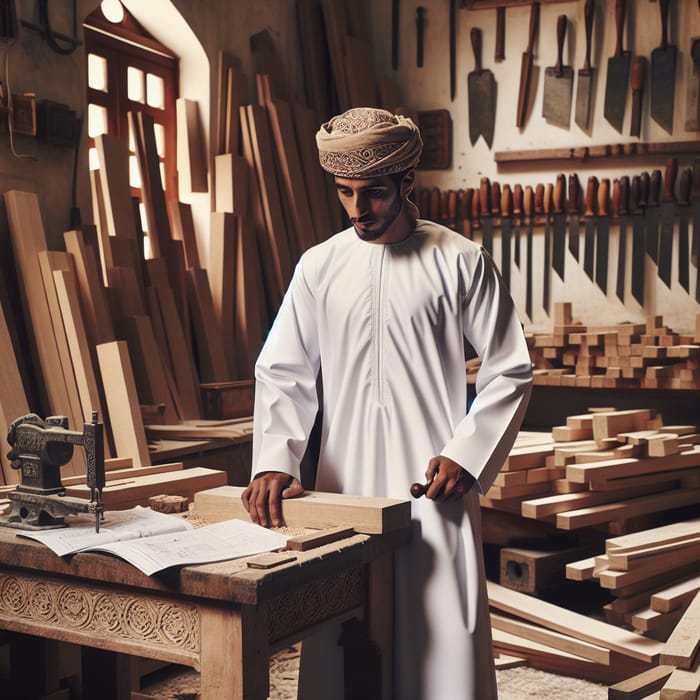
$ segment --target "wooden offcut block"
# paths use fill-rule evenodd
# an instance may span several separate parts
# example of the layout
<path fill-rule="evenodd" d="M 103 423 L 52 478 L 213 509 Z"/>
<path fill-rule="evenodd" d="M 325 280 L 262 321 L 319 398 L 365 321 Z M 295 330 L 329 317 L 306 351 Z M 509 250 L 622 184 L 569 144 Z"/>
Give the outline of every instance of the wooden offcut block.
<path fill-rule="evenodd" d="M 246 417 L 253 415 L 254 383 L 253 379 L 227 382 L 204 383 L 200 385 L 202 397 L 203 418 L 215 420 Z"/>
<path fill-rule="evenodd" d="M 410 525 L 411 515 L 411 502 L 395 499 L 352 496 L 311 491 L 307 491 L 302 497 L 282 500 L 282 515 L 288 527 L 305 527 L 320 529 L 341 526 L 352 527 L 356 532 L 366 534 L 380 534 L 406 528 Z M 240 499 L 245 488 L 233 486 L 224 486 L 217 488 L 196 493 L 193 511 L 209 522 L 218 522 L 233 518 L 250 519 Z"/>
<path fill-rule="evenodd" d="M 224 471 L 201 467 L 194 467 L 183 470 L 140 476 L 135 475 L 123 480 L 109 481 L 103 490 L 103 502 L 106 509 L 119 510 L 131 508 L 137 505 L 149 507 L 151 498 L 165 493 L 183 497 L 191 502 L 198 491 L 220 487 L 226 483 L 227 477 Z M 66 487 L 67 495 L 82 498 L 89 498 L 90 492 L 86 484 Z"/>

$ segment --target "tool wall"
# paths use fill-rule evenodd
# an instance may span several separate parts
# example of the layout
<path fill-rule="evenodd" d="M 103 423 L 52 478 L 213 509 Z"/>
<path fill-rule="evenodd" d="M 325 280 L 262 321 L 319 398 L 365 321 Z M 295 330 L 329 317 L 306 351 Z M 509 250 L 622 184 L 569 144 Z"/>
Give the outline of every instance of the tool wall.
<path fill-rule="evenodd" d="M 450 166 L 419 171 L 419 195 L 437 218 L 451 223 L 456 217 L 478 241 L 485 241 L 508 280 L 526 326 L 536 330 L 551 324 L 551 304 L 569 300 L 585 323 L 601 318 L 637 321 L 659 313 L 676 327 L 690 329 L 698 309 L 696 253 L 693 243 L 693 169 L 699 156 L 700 8 L 695 0 L 587 0 L 528 3 L 491 0 L 399 2 L 371 3 L 377 71 L 395 79 L 402 102 L 416 112 L 448 109 L 452 124 Z M 515 215 L 501 217 L 501 203 L 491 191 L 485 212 L 484 178 L 515 206 Z M 529 189 L 532 197 L 532 228 L 521 225 L 529 219 L 516 202 L 526 200 Z M 396 42 L 388 41 L 392 21 L 397 25 Z"/>

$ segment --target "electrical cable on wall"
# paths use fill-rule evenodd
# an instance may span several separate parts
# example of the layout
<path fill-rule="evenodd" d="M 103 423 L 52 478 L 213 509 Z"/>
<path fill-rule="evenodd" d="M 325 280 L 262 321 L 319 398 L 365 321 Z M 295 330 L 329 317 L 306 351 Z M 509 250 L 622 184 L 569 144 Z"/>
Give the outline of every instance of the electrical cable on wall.
<path fill-rule="evenodd" d="M 4 70 L 5 84 L 7 95 L 7 121 L 10 145 L 12 153 L 16 158 L 23 158 L 36 161 L 39 159 L 35 156 L 30 154 L 22 154 L 17 152 L 15 148 L 14 141 L 13 116 L 13 107 L 12 92 L 10 84 L 9 71 L 9 48 L 16 42 L 14 41 L 6 47 L 4 62 Z"/>
<path fill-rule="evenodd" d="M 73 12 L 72 23 L 72 39 L 66 38 L 67 46 L 63 46 L 58 43 L 57 39 L 59 35 L 52 30 L 50 20 L 48 6 L 48 0 L 37 0 L 39 15 L 39 21 L 42 31 L 43 36 L 49 46 L 53 51 L 62 55 L 68 55 L 74 52 L 79 44 L 77 37 L 77 15 L 76 0 L 72 0 L 72 8 Z"/>

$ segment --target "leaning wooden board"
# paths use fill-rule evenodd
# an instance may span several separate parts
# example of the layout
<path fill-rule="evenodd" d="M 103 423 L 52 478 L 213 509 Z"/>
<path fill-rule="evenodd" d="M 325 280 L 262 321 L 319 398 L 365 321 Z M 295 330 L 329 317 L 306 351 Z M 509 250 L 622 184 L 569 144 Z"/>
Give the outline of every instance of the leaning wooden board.
<path fill-rule="evenodd" d="M 411 519 L 411 502 L 397 499 L 366 497 L 308 491 L 298 498 L 284 500 L 282 504 L 282 514 L 288 527 L 305 527 L 317 529 L 339 526 L 349 526 L 354 528 L 356 532 L 366 534 L 381 534 L 409 527 Z M 248 515 L 240 499 L 245 487 L 229 486 L 222 486 L 197 493 L 194 500 L 194 512 L 209 522 L 217 522 L 234 518 L 249 519 Z"/>
<path fill-rule="evenodd" d="M 528 621 L 539 624 L 549 629 L 568 634 L 577 639 L 601 646 L 626 656 L 651 664 L 656 664 L 664 647 L 663 643 L 565 609 L 522 593 L 488 582 L 488 594 L 491 607 L 506 613 L 520 617 Z"/>

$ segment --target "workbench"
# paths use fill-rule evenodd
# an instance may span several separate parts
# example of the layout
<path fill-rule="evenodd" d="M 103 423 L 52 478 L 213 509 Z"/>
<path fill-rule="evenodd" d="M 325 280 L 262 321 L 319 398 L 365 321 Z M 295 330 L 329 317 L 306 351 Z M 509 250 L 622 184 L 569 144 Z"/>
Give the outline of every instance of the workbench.
<path fill-rule="evenodd" d="M 249 558 L 166 570 L 150 578 L 121 559 L 104 554 L 83 552 L 62 559 L 42 544 L 19 536 L 17 529 L 0 528 L 0 629 L 72 643 L 83 647 L 186 665 L 200 672 L 200 700 L 248 699 L 265 700 L 268 696 L 270 654 L 298 641 L 317 628 L 336 621 L 361 620 L 372 647 L 381 651 L 381 691 L 372 697 L 392 698 L 392 552 L 410 539 L 410 504 L 388 532 L 380 534 L 351 534 L 340 540 L 305 551 L 286 551 L 269 554 L 271 568 L 251 568 Z M 109 686 L 92 696 L 83 688 L 83 697 L 111 698 Z M 290 560 L 274 566 L 274 558 Z"/>

